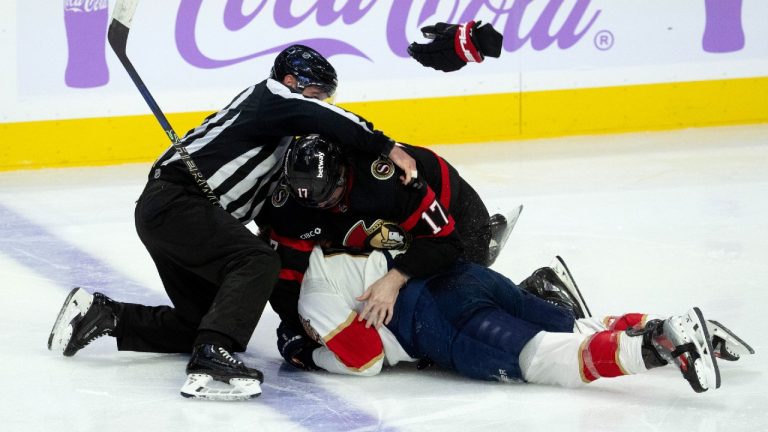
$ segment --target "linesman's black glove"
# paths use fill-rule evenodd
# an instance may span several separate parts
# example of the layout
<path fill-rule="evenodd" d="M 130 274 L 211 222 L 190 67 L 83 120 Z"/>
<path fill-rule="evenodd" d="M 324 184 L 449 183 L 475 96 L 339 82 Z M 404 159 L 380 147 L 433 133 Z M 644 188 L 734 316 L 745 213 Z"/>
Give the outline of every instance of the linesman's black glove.
<path fill-rule="evenodd" d="M 312 352 L 321 345 L 307 337 L 302 333 L 296 331 L 282 321 L 277 329 L 277 346 L 279 351 L 286 362 L 297 368 L 309 371 L 320 370 L 312 358 Z"/>
<path fill-rule="evenodd" d="M 463 24 L 449 24 L 440 22 L 420 29 L 424 36 L 432 41 L 424 44 L 412 43 L 408 48 L 408 53 L 422 65 L 446 72 L 458 70 L 470 62 L 482 62 L 486 56 L 499 57 L 501 52 L 503 36 L 493 28 L 491 24 L 484 24 L 480 21 L 471 21 Z"/>

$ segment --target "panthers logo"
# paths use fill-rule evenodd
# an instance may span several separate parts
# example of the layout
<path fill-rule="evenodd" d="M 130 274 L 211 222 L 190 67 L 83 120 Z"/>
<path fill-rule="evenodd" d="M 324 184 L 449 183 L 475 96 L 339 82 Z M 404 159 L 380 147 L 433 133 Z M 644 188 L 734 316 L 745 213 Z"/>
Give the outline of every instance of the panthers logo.
<path fill-rule="evenodd" d="M 401 250 L 407 249 L 411 241 L 411 235 L 396 223 L 380 220 L 375 221 L 370 227 L 366 227 L 364 221 L 360 220 L 347 233 L 344 239 L 344 246 L 355 249 L 362 250 L 380 249 Z"/>
<path fill-rule="evenodd" d="M 287 201 L 289 197 L 289 191 L 287 185 L 279 185 L 275 190 L 272 195 L 271 202 L 273 206 L 277 208 L 283 206 Z"/>
<path fill-rule="evenodd" d="M 371 168 L 371 173 L 376 179 L 381 180 L 388 180 L 394 175 L 395 171 L 395 167 L 393 162 L 388 158 L 384 157 L 380 157 L 372 163 Z"/>

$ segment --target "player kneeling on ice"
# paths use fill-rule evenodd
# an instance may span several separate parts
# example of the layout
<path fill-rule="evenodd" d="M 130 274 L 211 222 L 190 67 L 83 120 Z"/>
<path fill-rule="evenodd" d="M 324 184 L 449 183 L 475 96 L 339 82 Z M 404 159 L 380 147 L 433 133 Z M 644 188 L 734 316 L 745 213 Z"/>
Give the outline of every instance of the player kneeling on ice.
<path fill-rule="evenodd" d="M 449 270 L 428 278 L 412 278 L 400 292 L 391 321 L 378 328 L 365 326 L 358 316 L 364 305 L 356 299 L 370 283 L 386 272 L 392 261 L 390 251 L 375 251 L 368 256 L 337 253 L 325 255 L 318 246 L 312 252 L 309 269 L 304 277 L 298 309 L 307 332 L 321 343 L 320 347 L 301 354 L 305 369 L 321 368 L 336 373 L 370 376 L 378 373 L 384 364 L 393 365 L 401 361 L 427 360 L 475 379 L 552 384 L 573 387 L 603 378 L 640 373 L 674 362 L 696 393 L 720 387 L 720 375 L 716 358 L 737 359 L 740 354 L 753 353 L 750 347 L 719 323 L 705 320 L 700 310 L 695 307 L 680 315 L 659 319 L 635 313 L 600 320 L 593 318 L 575 318 L 574 309 L 587 310 L 567 272 L 560 277 L 554 270 L 545 284 L 551 297 L 569 308 L 553 304 L 519 287 L 497 272 L 475 264 L 459 264 Z M 528 282 L 528 288 L 535 291 L 541 284 Z"/>

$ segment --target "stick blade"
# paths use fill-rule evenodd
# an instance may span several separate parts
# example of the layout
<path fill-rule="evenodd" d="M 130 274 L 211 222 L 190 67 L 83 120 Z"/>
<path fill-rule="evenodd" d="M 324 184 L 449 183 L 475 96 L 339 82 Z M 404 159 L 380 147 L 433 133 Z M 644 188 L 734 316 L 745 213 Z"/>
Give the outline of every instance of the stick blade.
<path fill-rule="evenodd" d="M 126 27 L 130 28 L 133 17 L 138 4 L 139 0 L 117 0 L 117 1 L 113 8 L 112 19 L 113 21 L 117 21 Z"/>
<path fill-rule="evenodd" d="M 118 0 L 114 7 L 111 21 L 108 30 L 108 40 L 110 45 L 115 53 L 121 61 L 127 61 L 126 52 L 127 39 L 134 13 L 138 4 L 138 0 Z"/>

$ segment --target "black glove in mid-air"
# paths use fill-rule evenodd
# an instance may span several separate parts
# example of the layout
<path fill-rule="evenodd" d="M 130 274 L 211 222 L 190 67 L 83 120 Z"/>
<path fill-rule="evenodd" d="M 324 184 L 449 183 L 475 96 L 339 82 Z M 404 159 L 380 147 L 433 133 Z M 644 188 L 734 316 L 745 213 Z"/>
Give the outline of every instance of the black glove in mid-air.
<path fill-rule="evenodd" d="M 486 56 L 495 57 L 500 57 L 503 36 L 494 29 L 491 24 L 484 24 L 480 21 L 471 21 L 463 24 L 449 24 L 440 22 L 420 29 L 424 36 L 432 41 L 422 44 L 414 42 L 408 48 L 408 53 L 422 65 L 446 72 L 458 70 L 469 62 L 482 62 Z"/>

